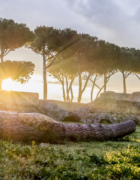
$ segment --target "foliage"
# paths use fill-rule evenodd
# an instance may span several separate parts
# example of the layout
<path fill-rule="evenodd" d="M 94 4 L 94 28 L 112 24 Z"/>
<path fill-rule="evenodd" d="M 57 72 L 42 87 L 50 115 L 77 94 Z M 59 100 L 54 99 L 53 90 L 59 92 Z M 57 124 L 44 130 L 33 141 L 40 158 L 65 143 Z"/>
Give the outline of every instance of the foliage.
<path fill-rule="evenodd" d="M 93 142 L 67 143 L 63 145 L 44 144 L 42 143 L 37 145 L 32 141 L 32 145 L 28 145 L 17 143 L 13 143 L 0 140 L 0 162 L 0 178 L 4 180 L 8 179 L 15 180 L 25 180 L 33 179 L 31 180 L 54 179 L 59 179 L 63 180 L 67 179 L 84 180 L 92 180 L 97 179 L 106 180 L 135 179 L 140 179 L 140 150 L 139 146 L 140 136 L 140 127 L 137 127 L 137 138 L 135 139 L 123 142 L 116 142 L 112 141 L 104 142 Z"/>
<path fill-rule="evenodd" d="M 35 52 L 42 55 L 44 53 L 46 57 L 46 58 L 51 55 L 54 55 L 55 52 L 59 52 L 64 47 L 70 43 L 74 39 L 76 35 L 76 31 L 70 29 L 66 29 L 62 30 L 56 29 L 52 27 L 39 26 L 34 30 L 35 36 L 35 40 L 31 45 L 31 49 Z M 45 48 L 44 51 L 43 53 L 43 48 Z"/>
<path fill-rule="evenodd" d="M 81 73 L 84 72 L 93 72 L 102 75 L 105 73 L 111 72 L 117 68 L 115 65 L 116 65 L 117 58 L 116 51 L 119 47 L 104 41 L 100 40 L 96 37 L 89 36 L 88 34 L 79 34 L 80 40 L 80 41 L 69 48 L 58 56 L 56 62 L 49 70 L 52 74 L 61 70 L 69 75 L 78 73 L 79 69 Z"/>
<path fill-rule="evenodd" d="M 0 63 L 0 77 L 2 80 L 5 79 L 10 78 L 14 81 L 21 82 L 22 84 L 26 82 L 31 78 L 30 75 L 32 75 L 34 70 L 35 66 L 32 62 L 20 61 L 12 61 L 8 60 L 2 63 Z"/>
<path fill-rule="evenodd" d="M 63 78 L 70 80 L 74 77 L 78 77 L 79 81 L 79 87 L 78 102 L 80 102 L 83 93 L 86 87 L 89 80 L 93 83 L 93 85 L 91 91 L 91 97 L 92 95 L 93 89 L 95 85 L 100 89 L 99 92 L 104 88 L 104 91 L 106 91 L 106 85 L 112 75 L 119 71 L 123 74 L 123 79 L 124 93 L 126 93 L 126 86 L 125 81 L 127 77 L 131 74 L 134 74 L 140 79 L 138 75 L 140 72 L 139 65 L 140 67 L 140 51 L 135 49 L 136 48 L 130 48 L 120 47 L 114 44 L 100 40 L 96 37 L 91 36 L 87 34 L 78 34 L 80 40 L 75 44 L 63 52 L 59 54 L 57 58 L 55 63 L 49 69 L 49 71 L 53 77 L 58 79 L 62 84 L 63 87 L 65 82 L 61 82 Z M 104 86 L 100 87 L 96 85 L 96 81 L 102 76 L 104 76 Z M 85 85 L 82 85 L 83 80 L 85 80 Z M 92 77 L 96 77 L 96 79 L 92 81 Z M 66 79 L 66 86 L 68 84 Z"/>
<path fill-rule="evenodd" d="M 23 45 L 27 45 L 34 40 L 34 35 L 32 31 L 27 27 L 26 28 L 26 24 L 19 24 L 14 22 L 13 20 L 9 19 L 2 19 L 1 17 L 0 22 L 0 54 L 2 63 L 3 61 L 3 57 L 9 53 L 10 51 L 14 51 L 14 50 L 23 46 Z"/>
<path fill-rule="evenodd" d="M 77 32 L 73 30 L 69 29 L 60 30 L 52 27 L 39 26 L 41 27 L 37 27 L 34 31 L 35 35 L 35 40 L 31 45 L 30 47 L 35 53 L 40 54 L 42 55 L 43 59 L 43 81 L 44 99 L 47 99 L 47 89 L 46 74 L 47 66 L 51 66 L 53 63 L 57 55 L 63 50 L 76 40 L 77 36 Z M 48 62 L 49 64 L 49 65 L 47 64 Z"/>

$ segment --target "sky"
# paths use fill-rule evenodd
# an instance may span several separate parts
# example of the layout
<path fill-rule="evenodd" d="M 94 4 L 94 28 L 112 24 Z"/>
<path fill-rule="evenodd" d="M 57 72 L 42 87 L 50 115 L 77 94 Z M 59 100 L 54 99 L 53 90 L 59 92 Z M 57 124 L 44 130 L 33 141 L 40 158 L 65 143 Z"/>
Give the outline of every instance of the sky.
<path fill-rule="evenodd" d="M 21 23 L 25 23 L 32 31 L 38 26 L 51 26 L 62 29 L 65 28 L 70 28 L 76 30 L 81 33 L 87 33 L 93 36 L 96 36 L 100 39 L 116 44 L 120 46 L 131 47 L 135 47 L 136 49 L 140 49 L 140 38 L 139 34 L 140 30 L 140 0 L 23 0 L 0 0 L 0 17 L 3 18 L 12 19 L 16 22 Z M 18 85 L 19 90 L 38 92 L 41 98 L 43 97 L 42 82 L 43 82 L 42 73 L 42 57 L 36 54 L 30 50 L 25 48 L 21 48 L 17 50 L 8 54 L 4 59 L 15 60 L 19 60 L 32 61 L 36 66 L 34 75 L 29 82 L 25 85 Z M 49 77 L 49 81 L 54 82 L 49 84 L 48 91 L 49 91 L 48 96 L 49 99 L 57 99 L 62 100 L 62 94 L 60 85 L 55 81 L 58 81 Z M 118 73 L 111 78 L 107 86 L 107 90 L 113 90 L 117 92 L 122 92 L 122 76 Z M 131 93 L 131 92 L 136 91 L 140 91 L 140 81 L 133 76 L 130 76 L 127 80 L 127 91 Z M 90 102 L 90 82 L 86 91 L 84 94 L 82 102 Z M 75 100 L 76 102 L 77 84 L 75 81 Z M 102 79 L 98 82 L 100 86 L 102 83 Z M 54 91 L 54 90 L 57 85 L 58 92 Z"/>

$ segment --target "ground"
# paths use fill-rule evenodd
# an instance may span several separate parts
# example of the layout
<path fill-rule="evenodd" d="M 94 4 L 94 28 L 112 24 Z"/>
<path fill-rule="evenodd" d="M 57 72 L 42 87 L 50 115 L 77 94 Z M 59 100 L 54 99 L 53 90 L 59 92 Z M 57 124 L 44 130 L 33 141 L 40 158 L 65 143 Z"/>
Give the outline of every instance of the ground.
<path fill-rule="evenodd" d="M 58 179 L 63 180 L 88 180 L 97 179 L 95 180 L 103 179 L 105 180 L 110 179 L 114 180 L 125 179 L 140 179 L 140 126 L 137 126 L 137 130 L 132 136 L 121 139 L 117 141 L 95 142 L 65 142 L 65 144 L 36 144 L 36 142 L 32 142 L 32 144 L 24 144 L 12 142 L 0 141 L 0 179 L 5 180 L 25 180 L 23 179 L 30 180 L 43 180 L 47 179 L 58 180 Z"/>

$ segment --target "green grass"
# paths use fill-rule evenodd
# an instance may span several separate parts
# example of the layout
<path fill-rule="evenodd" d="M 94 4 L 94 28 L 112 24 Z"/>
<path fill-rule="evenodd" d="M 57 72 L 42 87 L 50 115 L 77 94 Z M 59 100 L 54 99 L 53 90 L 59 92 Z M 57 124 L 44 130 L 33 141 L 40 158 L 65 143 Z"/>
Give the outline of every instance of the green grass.
<path fill-rule="evenodd" d="M 112 141 L 100 142 L 77 142 L 79 143 L 65 142 L 67 143 L 62 145 L 44 144 L 37 144 L 32 141 L 32 145 L 28 145 L 3 141 L 0 141 L 0 179 L 5 180 L 25 180 L 43 180 L 47 179 L 58 180 L 90 180 L 94 179 L 98 180 L 102 179 L 104 180 L 111 179 L 113 180 L 140 179 L 140 126 L 137 126 L 137 130 L 134 134 L 128 138 L 121 139 L 117 142 Z"/>

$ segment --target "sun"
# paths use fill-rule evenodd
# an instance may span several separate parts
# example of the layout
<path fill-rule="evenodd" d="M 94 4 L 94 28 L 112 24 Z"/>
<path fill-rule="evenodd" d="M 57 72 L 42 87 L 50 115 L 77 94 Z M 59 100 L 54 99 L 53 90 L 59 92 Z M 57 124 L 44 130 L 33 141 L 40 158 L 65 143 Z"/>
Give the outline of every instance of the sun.
<path fill-rule="evenodd" d="M 13 79 L 9 78 L 4 80 L 3 79 L 2 85 L 2 89 L 5 90 L 9 91 L 13 90 L 14 86 L 14 81 L 11 80 Z"/>

